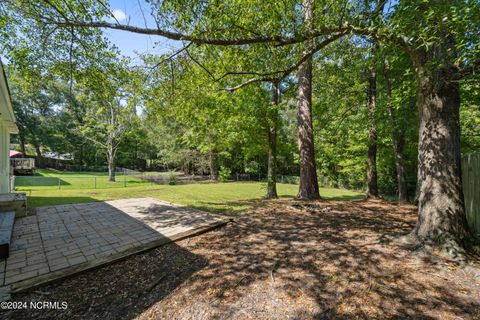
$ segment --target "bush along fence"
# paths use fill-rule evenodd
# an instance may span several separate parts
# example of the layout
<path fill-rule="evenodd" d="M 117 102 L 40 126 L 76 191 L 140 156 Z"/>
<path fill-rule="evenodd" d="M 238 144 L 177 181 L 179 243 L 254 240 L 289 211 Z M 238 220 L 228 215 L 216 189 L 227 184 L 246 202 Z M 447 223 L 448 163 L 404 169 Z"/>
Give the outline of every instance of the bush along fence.
<path fill-rule="evenodd" d="M 472 154 L 462 157 L 462 175 L 465 205 L 467 220 L 470 230 L 474 233 L 477 238 L 480 238 L 480 154 Z"/>

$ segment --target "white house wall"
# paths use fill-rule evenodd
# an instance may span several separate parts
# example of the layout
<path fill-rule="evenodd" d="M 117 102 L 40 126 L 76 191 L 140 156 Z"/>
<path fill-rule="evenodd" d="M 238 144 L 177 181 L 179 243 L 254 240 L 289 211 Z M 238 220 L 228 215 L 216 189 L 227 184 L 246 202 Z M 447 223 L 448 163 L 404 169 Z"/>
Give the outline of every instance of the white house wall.
<path fill-rule="evenodd" d="M 0 119 L 0 193 L 7 193 L 10 191 L 9 188 L 10 163 L 9 157 L 10 131 L 8 127 L 3 120 Z"/>

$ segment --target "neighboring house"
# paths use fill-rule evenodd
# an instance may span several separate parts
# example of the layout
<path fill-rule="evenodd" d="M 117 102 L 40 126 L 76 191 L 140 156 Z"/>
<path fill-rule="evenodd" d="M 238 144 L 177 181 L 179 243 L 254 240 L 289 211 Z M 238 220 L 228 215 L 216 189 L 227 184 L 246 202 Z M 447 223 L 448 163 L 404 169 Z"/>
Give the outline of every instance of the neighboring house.
<path fill-rule="evenodd" d="M 55 152 L 44 152 L 42 157 L 41 160 L 41 167 L 44 168 L 52 168 L 62 170 L 66 170 L 72 163 L 73 159 L 73 155 L 71 154 L 62 154 Z"/>
<path fill-rule="evenodd" d="M 10 139 L 10 135 L 13 134 L 18 133 L 18 129 L 16 125 L 16 121 L 13 110 L 8 85 L 3 66 L 0 59 L 0 194 L 10 192 L 10 161 L 9 157 Z"/>
<path fill-rule="evenodd" d="M 48 158 L 52 160 L 65 161 L 70 161 L 73 159 L 73 155 L 71 154 L 62 154 L 55 152 L 44 152 L 43 156 L 44 158 Z"/>

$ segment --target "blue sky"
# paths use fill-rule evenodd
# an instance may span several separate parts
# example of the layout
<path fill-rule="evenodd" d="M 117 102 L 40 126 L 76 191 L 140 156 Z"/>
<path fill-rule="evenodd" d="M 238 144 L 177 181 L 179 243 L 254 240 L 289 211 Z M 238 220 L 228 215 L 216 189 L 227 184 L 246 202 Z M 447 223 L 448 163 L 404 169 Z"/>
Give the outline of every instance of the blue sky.
<path fill-rule="evenodd" d="M 116 45 L 124 55 L 129 56 L 136 61 L 138 61 L 138 54 L 145 53 L 154 53 L 158 54 L 166 52 L 170 52 L 181 45 L 180 43 L 163 38 L 159 36 L 154 36 L 137 34 L 124 31 L 112 30 L 103 30 L 112 43 Z M 146 26 L 154 28 L 155 26 L 153 18 L 149 15 L 149 5 L 143 0 L 109 0 L 110 7 L 119 22 L 123 24 L 127 24 L 144 27 Z"/>

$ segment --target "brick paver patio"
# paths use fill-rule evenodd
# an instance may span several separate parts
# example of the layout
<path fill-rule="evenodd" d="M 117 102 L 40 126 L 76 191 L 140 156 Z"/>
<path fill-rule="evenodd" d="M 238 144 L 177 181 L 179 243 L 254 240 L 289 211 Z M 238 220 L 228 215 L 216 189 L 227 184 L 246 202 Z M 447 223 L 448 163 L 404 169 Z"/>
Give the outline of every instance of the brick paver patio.
<path fill-rule="evenodd" d="M 39 207 L 36 215 L 20 218 L 15 222 L 9 258 L 0 262 L 0 281 L 2 286 L 9 291 L 17 291 L 60 278 L 128 256 L 186 236 L 205 231 L 225 223 L 223 219 L 208 213 L 194 210 L 149 198 L 141 198 L 56 206 Z"/>

